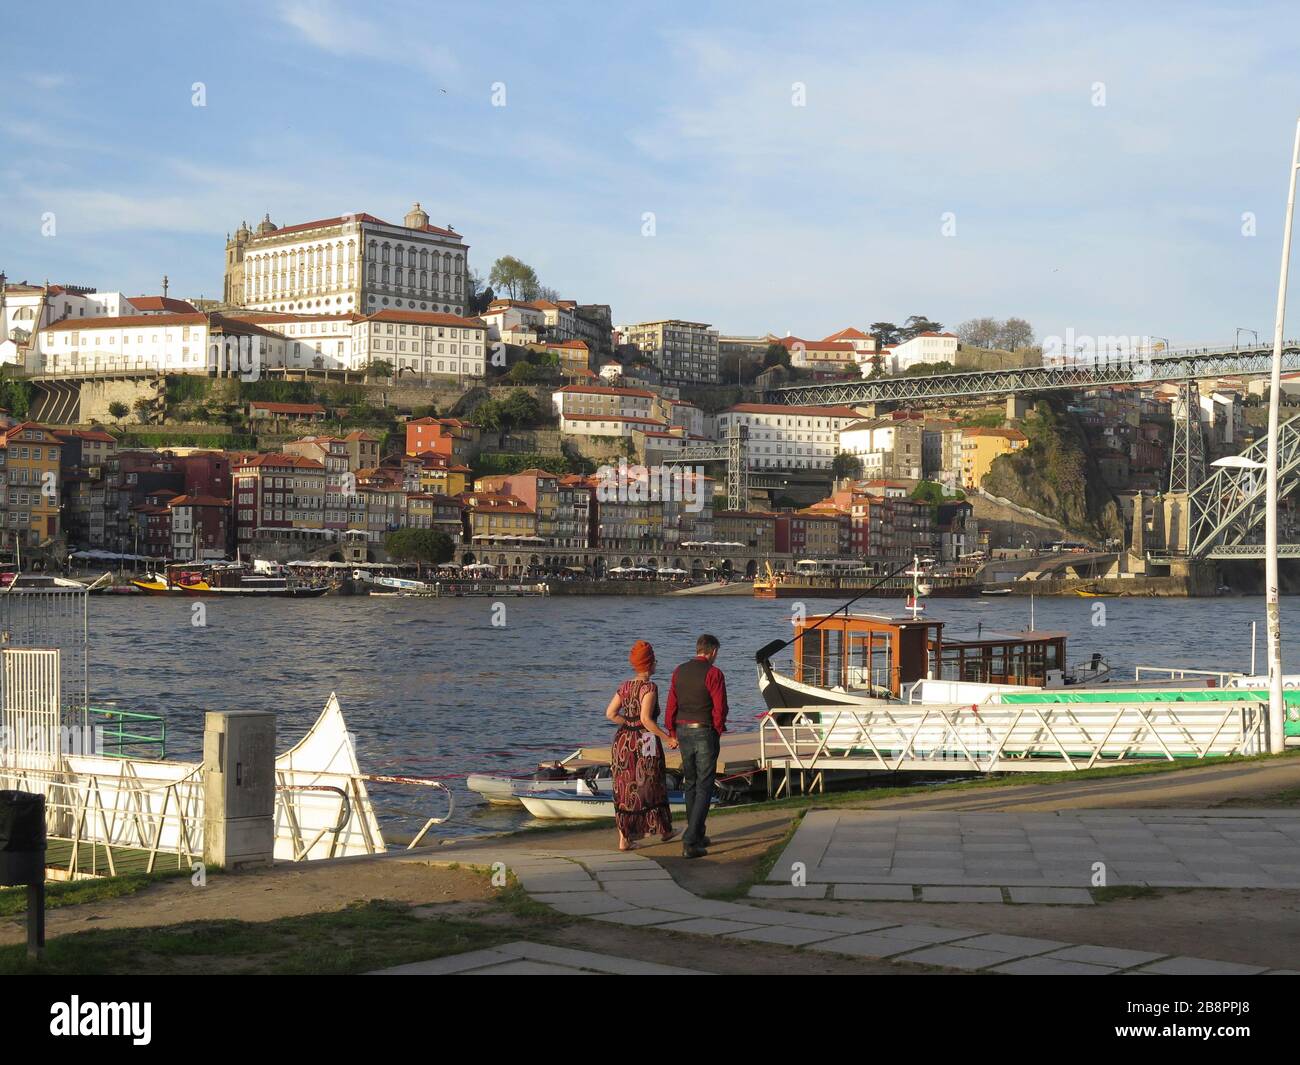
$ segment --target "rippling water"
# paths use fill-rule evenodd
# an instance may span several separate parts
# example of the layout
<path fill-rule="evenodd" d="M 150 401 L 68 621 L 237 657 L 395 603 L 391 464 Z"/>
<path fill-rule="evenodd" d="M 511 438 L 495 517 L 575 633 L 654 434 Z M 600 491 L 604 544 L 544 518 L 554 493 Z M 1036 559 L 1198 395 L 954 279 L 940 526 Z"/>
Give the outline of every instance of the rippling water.
<path fill-rule="evenodd" d="M 199 758 L 204 710 L 266 709 L 278 713 L 279 751 L 303 735 L 332 691 L 337 692 L 365 771 L 441 777 L 454 786 L 458 811 L 443 832 L 461 835 L 515 827 L 527 821 L 526 813 L 487 807 L 463 787 L 467 772 L 521 770 L 611 735 L 602 710 L 618 683 L 630 675 L 626 653 L 638 637 L 652 641 L 662 664 L 662 685 L 674 665 L 692 655 L 696 635 L 711 631 L 723 641 L 719 665 L 727 674 L 735 728 L 755 729 L 760 706 L 752 653 L 771 639 L 790 637 L 790 602 L 731 597 L 566 597 L 504 600 L 506 625 L 494 626 L 491 600 L 336 597 L 297 602 L 207 601 L 207 626 L 191 626 L 192 600 L 92 597 L 90 700 L 167 716 L 170 757 Z M 1264 670 L 1263 598 L 1183 599 L 1036 599 L 1035 627 L 1067 631 L 1072 665 L 1099 650 L 1124 677 L 1140 664 L 1247 670 L 1250 664 L 1250 622 L 1259 621 L 1259 669 Z M 1030 618 L 1027 598 L 932 600 L 930 617 L 947 622 L 946 635 L 972 635 L 981 621 L 985 630 L 1022 630 Z M 429 796 L 380 786 L 374 792 L 386 824 L 419 824 Z M 1287 628 L 1284 599 L 1284 643 L 1289 671 L 1300 672 L 1300 635 Z M 862 600 L 854 610 L 896 614 L 899 600 Z M 812 612 L 835 610 L 836 600 L 814 600 Z"/>

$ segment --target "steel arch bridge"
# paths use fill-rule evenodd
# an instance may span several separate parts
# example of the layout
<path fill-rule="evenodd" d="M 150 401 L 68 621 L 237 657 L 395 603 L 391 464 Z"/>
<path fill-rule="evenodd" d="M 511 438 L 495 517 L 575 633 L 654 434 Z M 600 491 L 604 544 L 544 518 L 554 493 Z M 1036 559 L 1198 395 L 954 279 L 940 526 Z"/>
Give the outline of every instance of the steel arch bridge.
<path fill-rule="evenodd" d="M 1221 466 L 1188 495 L 1188 557 L 1204 559 L 1263 558 L 1263 544 L 1246 542 L 1252 533 L 1263 524 L 1265 515 L 1266 479 L 1263 467 L 1267 457 L 1267 439 L 1263 438 L 1240 452 L 1240 458 L 1256 466 Z M 1300 415 L 1283 423 L 1279 430 L 1278 469 L 1278 496 L 1281 500 L 1300 485 Z M 1286 544 L 1279 547 L 1279 556 L 1300 558 L 1300 544 Z"/>
<path fill-rule="evenodd" d="M 786 386 L 766 392 L 766 401 L 789 405 L 848 405 L 860 403 L 954 398 L 1156 382 L 1173 382 L 1225 376 L 1265 376 L 1271 372 L 1272 348 L 1226 346 L 1169 352 L 1153 358 L 1140 355 L 1100 356 L 1088 364 L 1027 367 L 818 384 Z M 1286 341 L 1283 352 L 1283 371 L 1300 370 L 1300 341 Z"/>

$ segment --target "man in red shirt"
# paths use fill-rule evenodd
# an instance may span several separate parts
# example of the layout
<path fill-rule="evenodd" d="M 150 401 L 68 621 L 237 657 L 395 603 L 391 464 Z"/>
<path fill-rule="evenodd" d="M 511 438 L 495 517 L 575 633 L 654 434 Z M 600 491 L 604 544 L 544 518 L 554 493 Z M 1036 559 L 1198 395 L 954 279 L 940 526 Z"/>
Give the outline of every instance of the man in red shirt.
<path fill-rule="evenodd" d="M 687 826 L 683 835 L 683 857 L 696 858 L 706 854 L 709 841 L 705 833 L 706 821 L 716 776 L 721 734 L 726 731 L 728 708 L 724 674 L 714 664 L 720 649 L 717 637 L 705 633 L 697 639 L 695 658 L 679 666 L 673 674 L 666 707 L 664 727 L 679 743 L 684 780 Z"/>

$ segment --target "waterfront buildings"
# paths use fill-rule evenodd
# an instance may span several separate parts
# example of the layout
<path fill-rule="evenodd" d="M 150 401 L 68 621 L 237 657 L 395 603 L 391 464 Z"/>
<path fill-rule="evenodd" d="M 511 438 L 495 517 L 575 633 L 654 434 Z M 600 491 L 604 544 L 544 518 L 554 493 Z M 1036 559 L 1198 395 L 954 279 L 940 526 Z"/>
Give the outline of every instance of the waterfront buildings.
<path fill-rule="evenodd" d="M 731 407 L 716 416 L 717 438 L 725 440 L 733 423 L 749 429 L 748 467 L 757 470 L 808 470 L 829 471 L 839 447 L 839 434 L 846 427 L 863 419 L 856 410 L 843 406 L 809 407 L 754 403 L 743 403 Z"/>
<path fill-rule="evenodd" d="M 976 427 L 964 429 L 962 436 L 961 483 L 964 488 L 978 488 L 989 471 L 994 460 L 1002 455 L 1023 449 L 1028 446 L 1028 437 L 1018 429 Z"/>
<path fill-rule="evenodd" d="M 4 474 L 7 485 L 6 541 L 35 545 L 58 536 L 61 530 L 59 517 L 62 491 L 60 482 L 62 441 L 54 431 L 33 422 L 20 422 L 0 431 L 0 448 L 5 451 Z"/>

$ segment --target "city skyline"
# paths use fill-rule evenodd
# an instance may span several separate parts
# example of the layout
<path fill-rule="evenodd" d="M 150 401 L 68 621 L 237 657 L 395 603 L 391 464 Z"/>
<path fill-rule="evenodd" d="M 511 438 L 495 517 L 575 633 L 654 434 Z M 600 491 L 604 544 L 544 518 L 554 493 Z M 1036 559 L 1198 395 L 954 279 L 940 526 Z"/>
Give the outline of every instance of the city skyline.
<path fill-rule="evenodd" d="M 955 5 L 929 4 L 902 15 L 827 5 L 812 22 L 777 4 L 646 15 L 552 7 L 544 19 L 507 4 L 494 25 L 466 10 L 388 4 L 382 11 L 303 0 L 259 8 L 241 3 L 196 13 L 124 5 L 120 20 L 67 19 L 61 47 L 40 52 L 10 42 L 10 107 L 0 121 L 0 268 L 13 280 L 65 282 L 134 293 L 157 292 L 166 273 L 174 296 L 220 297 L 225 234 L 268 213 L 280 225 L 362 211 L 397 222 L 413 202 L 466 236 L 472 268 L 484 278 L 499 255 L 520 257 L 565 298 L 610 304 L 619 323 L 672 317 L 709 322 L 724 332 L 826 336 L 840 327 L 926 314 L 951 327 L 972 316 L 1024 316 L 1041 337 L 1066 333 L 1163 336 L 1177 342 L 1228 340 L 1238 325 L 1269 333 L 1297 80 L 1286 70 L 1293 13 L 1263 4 L 1247 12 L 1206 4 L 1134 12 L 1107 4 L 1106 26 L 1031 3 L 979 20 Z M 1268 39 L 1258 31 L 1264 18 L 1280 30 Z"/>

